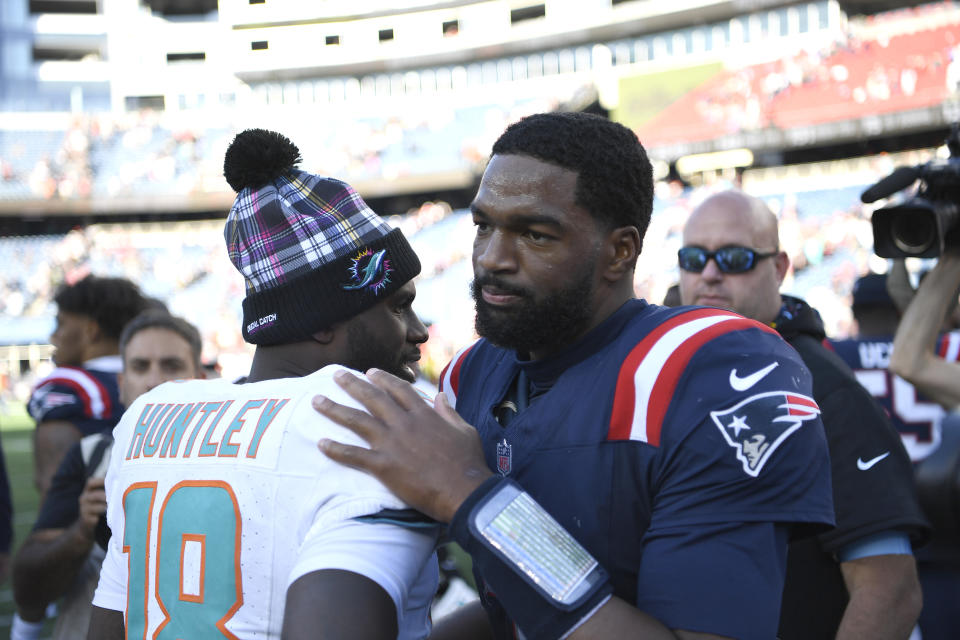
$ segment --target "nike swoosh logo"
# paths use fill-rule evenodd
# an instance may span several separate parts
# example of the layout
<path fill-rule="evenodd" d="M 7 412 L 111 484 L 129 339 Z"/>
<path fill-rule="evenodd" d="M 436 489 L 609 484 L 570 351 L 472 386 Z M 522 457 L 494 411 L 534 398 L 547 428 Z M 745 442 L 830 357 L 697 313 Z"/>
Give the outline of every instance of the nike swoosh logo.
<path fill-rule="evenodd" d="M 730 386 L 737 391 L 744 391 L 752 387 L 779 365 L 778 361 L 773 363 L 762 369 L 750 375 L 742 377 L 738 376 L 736 369 L 731 370 L 729 380 Z"/>
<path fill-rule="evenodd" d="M 865 461 L 861 458 L 857 458 L 857 466 L 859 470 L 864 471 L 869 469 L 885 458 L 890 455 L 889 451 L 867 461 Z"/>

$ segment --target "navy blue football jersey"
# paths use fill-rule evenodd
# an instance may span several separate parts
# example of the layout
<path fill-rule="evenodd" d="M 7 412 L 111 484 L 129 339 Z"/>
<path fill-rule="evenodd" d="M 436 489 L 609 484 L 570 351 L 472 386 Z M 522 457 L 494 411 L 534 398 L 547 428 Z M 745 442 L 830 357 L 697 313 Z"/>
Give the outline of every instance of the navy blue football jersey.
<path fill-rule="evenodd" d="M 941 423 L 945 415 L 943 407 L 917 391 L 912 384 L 888 371 L 890 355 L 893 349 L 893 337 L 889 336 L 826 341 L 826 346 L 836 352 L 854 372 L 858 380 L 884 408 L 899 433 L 912 461 L 917 462 L 925 458 L 937 448 L 941 441 Z M 950 361 L 960 361 L 960 331 L 941 335 L 937 342 L 936 349 L 939 356 Z"/>
<path fill-rule="evenodd" d="M 124 410 L 120 402 L 116 372 L 105 371 L 75 367 L 64 366 L 57 368 L 35 385 L 28 403 L 28 412 L 37 423 L 49 421 L 64 421 L 72 423 L 86 436 L 113 428 L 119 420 Z"/>
<path fill-rule="evenodd" d="M 442 373 L 441 388 L 461 416 L 478 429 L 489 467 L 516 480 L 601 562 L 611 575 L 616 595 L 675 628 L 768 640 L 776 634 L 786 537 L 774 543 L 774 523 L 786 523 L 777 531 L 821 530 L 833 522 L 829 459 L 818 406 L 812 398 L 812 378 L 795 351 L 769 327 L 730 312 L 698 307 L 664 308 L 633 299 L 570 348 L 543 360 L 527 361 L 482 339 L 459 353 Z M 494 415 L 521 368 L 540 393 L 504 427 Z M 497 626 L 499 604 L 478 575 L 485 606 Z"/>

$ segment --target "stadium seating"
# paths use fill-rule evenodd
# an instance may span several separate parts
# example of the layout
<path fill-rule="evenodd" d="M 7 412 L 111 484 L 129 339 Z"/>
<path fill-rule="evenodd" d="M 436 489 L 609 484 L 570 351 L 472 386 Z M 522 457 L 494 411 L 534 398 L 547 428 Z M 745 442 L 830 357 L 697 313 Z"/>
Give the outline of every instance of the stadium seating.
<path fill-rule="evenodd" d="M 0 237 L 0 261 L 23 264 L 23 268 L 0 271 L 0 336 L 6 344 L 45 343 L 52 326 L 53 306 L 50 302 L 54 283 L 90 272 L 127 276 L 140 283 L 145 292 L 166 302 L 171 310 L 197 323 L 204 337 L 205 351 L 210 357 L 237 355 L 245 350 L 239 331 L 243 283 L 224 253 L 221 220 L 199 222 L 128 225 L 96 225 L 62 236 Z M 851 280 L 848 273 L 851 264 L 864 264 L 871 250 L 853 230 L 865 220 L 858 198 L 865 185 L 857 183 L 834 189 L 800 190 L 758 185 L 756 190 L 780 211 L 796 210 L 800 239 L 786 247 L 797 267 L 785 289 L 800 296 L 817 291 L 817 300 L 832 307 L 823 311 L 826 318 L 842 318 Z M 470 258 L 474 228 L 468 210 L 451 211 L 440 203 L 427 203 L 417 211 L 388 219 L 405 230 L 424 265 L 418 284 L 417 312 L 431 325 L 431 340 L 424 354 L 424 366 L 435 374 L 454 349 L 472 340 L 473 306 L 468 285 L 472 277 Z M 658 196 L 637 274 L 637 294 L 659 303 L 667 286 L 677 280 L 676 253 L 685 216 L 710 191 L 709 187 Z M 836 336 L 849 328 L 837 322 L 829 328 Z"/>
<path fill-rule="evenodd" d="M 781 60 L 721 70 L 698 87 L 687 93 L 637 130 L 638 134 L 647 146 L 714 139 L 719 135 L 773 127 L 784 129 L 850 119 L 937 105 L 950 95 L 947 83 L 947 70 L 960 39 L 960 13 L 955 9 L 944 17 L 944 24 L 911 32 L 860 39 L 849 35 L 822 51 L 810 52 L 803 50 L 787 53 Z"/>
<path fill-rule="evenodd" d="M 780 59 L 725 68 L 715 61 L 705 67 L 713 74 L 637 130 L 646 146 L 712 139 L 725 133 L 770 127 L 789 127 L 937 104 L 948 95 L 947 77 L 960 40 L 960 9 L 949 3 L 883 14 L 860 23 L 826 49 L 785 48 Z M 51 297 L 56 283 L 90 272 L 126 275 L 201 327 L 208 350 L 222 355 L 244 350 L 238 329 L 243 284 L 222 251 L 221 220 L 197 223 L 127 227 L 97 225 L 62 236 L 0 237 L 0 259 L 19 268 L 0 271 L 0 340 L 7 342 L 45 342 L 52 323 Z M 0 127 L 0 203 L 46 200 L 116 200 L 210 193 L 230 194 L 221 174 L 223 151 L 238 128 L 257 125 L 231 117 L 191 124 L 190 114 L 144 112 L 63 117 L 40 126 Z M 428 108 L 413 109 L 405 102 L 340 104 L 317 119 L 318 107 L 278 110 L 286 133 L 299 142 L 306 170 L 358 181 L 389 181 L 456 170 L 477 171 L 488 156 L 490 144 L 508 123 L 530 112 L 554 108 L 584 82 L 575 75 L 592 65 L 592 51 L 580 46 L 572 67 L 530 82 L 505 81 L 482 71 L 491 65 L 474 65 L 484 79 L 479 88 L 436 96 Z M 757 191 L 786 215 L 796 214 L 797 233 L 786 246 L 796 266 L 786 288 L 799 296 L 814 291 L 825 304 L 843 308 L 852 277 L 848 270 L 863 271 L 871 254 L 865 214 L 857 200 L 865 182 L 860 175 L 824 188 L 768 186 Z M 417 308 L 430 324 L 438 359 L 470 338 L 472 307 L 469 292 L 472 227 L 469 214 L 426 205 L 419 211 L 390 217 L 393 223 L 404 228 L 424 262 Z M 710 189 L 704 188 L 675 193 L 660 188 L 635 283 L 638 294 L 657 302 L 677 277 L 675 256 L 685 215 Z M 624 41 L 611 44 L 615 64 L 641 65 L 637 47 Z M 546 50 L 541 57 L 514 58 L 512 68 L 534 77 L 530 60 L 543 63 L 554 53 Z M 689 28 L 680 35 L 689 54 L 695 36 Z M 830 329 L 842 333 L 846 328 L 838 321 Z M 678 53 L 679 66 L 690 62 Z"/>

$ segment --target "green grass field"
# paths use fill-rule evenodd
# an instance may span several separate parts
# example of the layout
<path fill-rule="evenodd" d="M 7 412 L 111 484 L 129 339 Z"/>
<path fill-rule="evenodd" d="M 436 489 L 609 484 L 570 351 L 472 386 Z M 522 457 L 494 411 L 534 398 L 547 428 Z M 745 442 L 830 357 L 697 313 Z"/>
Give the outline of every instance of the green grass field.
<path fill-rule="evenodd" d="M 14 534 L 13 551 L 15 551 L 29 531 L 35 519 L 38 506 L 38 495 L 33 483 L 32 443 L 33 422 L 26 413 L 23 405 L 12 405 L 0 406 L 0 436 L 12 493 Z M 13 599 L 10 576 L 0 586 L 0 638 L 8 638 L 11 621 L 15 609 Z M 53 624 L 47 624 L 45 637 L 47 637 Z"/>

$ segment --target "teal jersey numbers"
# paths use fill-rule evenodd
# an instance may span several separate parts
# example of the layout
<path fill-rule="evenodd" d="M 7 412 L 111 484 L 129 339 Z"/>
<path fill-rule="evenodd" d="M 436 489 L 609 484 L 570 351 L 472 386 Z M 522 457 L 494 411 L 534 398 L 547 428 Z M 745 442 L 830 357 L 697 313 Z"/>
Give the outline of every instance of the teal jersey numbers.
<path fill-rule="evenodd" d="M 163 615 L 154 637 L 158 640 L 200 640 L 208 638 L 236 638 L 225 626 L 243 603 L 240 564 L 241 517 L 236 497 L 229 484 L 219 481 L 184 481 L 177 484 L 158 503 L 155 483 L 138 483 L 130 486 L 124 497 L 125 528 L 123 542 L 129 568 L 127 612 L 127 638 L 144 638 L 148 627 L 148 593 L 152 587 Z M 150 563 L 155 563 L 155 585 L 148 585 Z M 151 530 L 155 508 L 159 508 L 155 535 Z"/>

